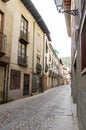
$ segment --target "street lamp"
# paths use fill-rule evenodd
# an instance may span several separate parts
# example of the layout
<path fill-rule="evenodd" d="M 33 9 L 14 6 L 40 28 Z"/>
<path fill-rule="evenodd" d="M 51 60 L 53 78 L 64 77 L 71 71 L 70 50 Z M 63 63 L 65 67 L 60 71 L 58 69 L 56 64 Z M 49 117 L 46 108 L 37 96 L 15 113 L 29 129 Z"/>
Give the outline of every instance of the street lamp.
<path fill-rule="evenodd" d="M 54 0 L 56 7 L 59 13 L 66 13 L 74 16 L 78 15 L 78 9 L 71 10 L 69 9 L 64 10 L 64 3 L 67 1 L 65 0 Z"/>

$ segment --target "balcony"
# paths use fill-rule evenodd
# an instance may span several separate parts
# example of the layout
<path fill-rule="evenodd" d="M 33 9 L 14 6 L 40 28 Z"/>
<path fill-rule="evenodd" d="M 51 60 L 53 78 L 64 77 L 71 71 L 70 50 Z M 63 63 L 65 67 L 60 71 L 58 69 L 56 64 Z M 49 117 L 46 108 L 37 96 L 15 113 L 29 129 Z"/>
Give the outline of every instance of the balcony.
<path fill-rule="evenodd" d="M 4 56 L 6 54 L 6 50 L 7 40 L 7 36 L 4 34 L 0 32 L 0 57 Z"/>
<path fill-rule="evenodd" d="M 40 74 L 42 69 L 42 67 L 40 63 L 37 63 L 36 66 L 36 70 L 37 74 Z"/>
<path fill-rule="evenodd" d="M 28 63 L 28 59 L 27 61 L 28 58 L 27 56 L 24 58 L 23 58 L 20 56 L 18 56 L 18 63 L 20 66 L 27 67 Z"/>
<path fill-rule="evenodd" d="M 5 66 L 9 64 L 10 62 L 10 58 L 7 56 L 2 56 L 4 57 L 0 57 L 0 66 Z"/>
<path fill-rule="evenodd" d="M 29 43 L 29 32 L 24 33 L 23 31 L 20 31 L 20 42 L 27 44 Z"/>
<path fill-rule="evenodd" d="M 8 2 L 10 0 L 2 0 L 2 2 Z"/>

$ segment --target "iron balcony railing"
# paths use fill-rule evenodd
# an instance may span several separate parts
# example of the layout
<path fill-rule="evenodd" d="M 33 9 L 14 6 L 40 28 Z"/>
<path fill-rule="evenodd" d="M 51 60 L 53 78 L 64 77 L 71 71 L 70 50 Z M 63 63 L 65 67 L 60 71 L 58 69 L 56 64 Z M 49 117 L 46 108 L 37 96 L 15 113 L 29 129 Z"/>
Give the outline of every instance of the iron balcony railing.
<path fill-rule="evenodd" d="M 28 57 L 27 56 L 23 58 L 24 57 L 18 56 L 18 64 L 22 66 L 27 67 L 28 63 Z"/>
<path fill-rule="evenodd" d="M 6 53 L 7 41 L 7 36 L 4 34 L 0 32 L 0 57 L 5 55 Z"/>
<path fill-rule="evenodd" d="M 24 31 L 21 30 L 20 33 L 20 40 L 25 43 L 25 41 L 28 45 L 29 41 L 29 34 L 28 30 L 25 34 Z"/>

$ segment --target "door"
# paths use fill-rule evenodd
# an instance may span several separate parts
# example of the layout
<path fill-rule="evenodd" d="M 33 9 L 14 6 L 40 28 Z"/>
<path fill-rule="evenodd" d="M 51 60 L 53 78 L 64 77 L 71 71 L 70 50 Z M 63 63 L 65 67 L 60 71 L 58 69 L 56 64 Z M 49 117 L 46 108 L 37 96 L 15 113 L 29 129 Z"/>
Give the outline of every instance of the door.
<path fill-rule="evenodd" d="M 23 95 L 29 95 L 29 84 L 30 76 L 28 74 L 24 74 L 24 82 L 23 91 Z"/>
<path fill-rule="evenodd" d="M 44 90 L 47 90 L 47 77 L 44 77 Z"/>
<path fill-rule="evenodd" d="M 43 92 L 43 88 L 42 81 L 42 77 L 39 77 L 39 92 Z"/>

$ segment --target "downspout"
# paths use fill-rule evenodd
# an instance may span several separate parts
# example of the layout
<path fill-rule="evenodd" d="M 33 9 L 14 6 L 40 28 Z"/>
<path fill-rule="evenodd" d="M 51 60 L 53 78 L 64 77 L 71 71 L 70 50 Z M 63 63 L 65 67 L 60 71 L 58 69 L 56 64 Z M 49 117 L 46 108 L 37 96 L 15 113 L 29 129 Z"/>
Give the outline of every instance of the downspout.
<path fill-rule="evenodd" d="M 4 68 L 4 79 L 3 92 L 3 101 L 1 102 L 5 103 L 6 95 L 6 65 Z"/>
<path fill-rule="evenodd" d="M 9 73 L 9 66 L 10 65 L 4 67 L 4 79 L 3 92 L 3 103 L 6 103 L 8 100 L 8 85 Z"/>
<path fill-rule="evenodd" d="M 35 38 L 35 26 L 36 20 L 33 24 L 33 48 L 32 61 L 32 75 L 34 72 L 34 50 Z"/>
<path fill-rule="evenodd" d="M 35 25 L 36 21 L 34 21 L 33 26 L 33 39 L 32 52 L 32 83 L 31 94 L 29 95 L 32 95 L 33 91 L 33 81 L 34 69 L 34 50 L 35 38 Z"/>
<path fill-rule="evenodd" d="M 42 90 L 43 93 L 44 89 L 44 69 L 45 71 L 44 65 L 45 61 L 44 63 L 45 59 L 45 38 L 46 34 L 44 34 L 43 37 L 43 77 Z"/>
<path fill-rule="evenodd" d="M 8 86 L 9 74 L 9 64 L 7 67 L 7 80 L 6 93 L 6 103 L 8 100 Z"/>

